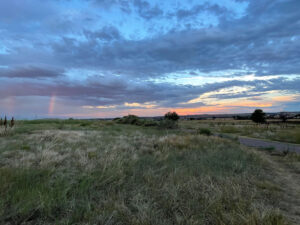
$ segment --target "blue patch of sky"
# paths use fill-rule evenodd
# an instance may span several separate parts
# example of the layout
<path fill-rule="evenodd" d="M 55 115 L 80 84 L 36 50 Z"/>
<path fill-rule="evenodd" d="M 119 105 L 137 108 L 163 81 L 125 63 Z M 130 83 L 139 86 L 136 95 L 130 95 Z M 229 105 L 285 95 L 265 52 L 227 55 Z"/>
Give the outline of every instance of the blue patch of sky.
<path fill-rule="evenodd" d="M 163 11 L 163 15 L 149 19 L 144 19 L 138 16 L 137 9 L 130 5 L 130 13 L 124 11 L 118 7 L 102 7 L 86 8 L 93 18 L 95 15 L 99 16 L 99 20 L 88 28 L 94 30 L 99 29 L 104 26 L 112 25 L 118 28 L 124 38 L 130 40 L 135 40 L 148 39 L 158 35 L 169 32 L 171 30 L 175 30 L 179 31 L 187 28 L 195 29 L 218 25 L 219 21 L 218 17 L 212 13 L 204 11 L 199 13 L 184 21 L 178 21 L 175 16 L 170 16 L 170 14 L 175 13 L 179 8 L 187 10 L 198 4 L 203 4 L 207 3 L 212 4 L 217 4 L 230 10 L 233 11 L 236 17 L 240 17 L 244 15 L 248 3 L 237 2 L 228 0 L 219 1 L 215 0 L 207 1 L 164 1 L 152 0 L 149 7 L 159 6 Z M 78 2 L 78 7 L 82 7 L 81 3 Z M 86 4 L 85 2 L 85 6 L 88 7 Z"/>
<path fill-rule="evenodd" d="M 9 49 L 5 46 L 0 46 L 0 54 L 5 55 L 9 54 Z"/>

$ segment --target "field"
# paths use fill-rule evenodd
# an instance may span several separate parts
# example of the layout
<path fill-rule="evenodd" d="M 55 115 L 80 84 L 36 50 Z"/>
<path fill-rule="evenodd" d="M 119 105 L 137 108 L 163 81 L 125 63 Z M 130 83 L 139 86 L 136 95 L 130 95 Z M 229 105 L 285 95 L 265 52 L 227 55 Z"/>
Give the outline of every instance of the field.
<path fill-rule="evenodd" d="M 291 123 L 280 123 L 276 120 L 271 120 L 269 125 L 264 124 L 260 125 L 255 124 L 249 120 L 244 120 L 222 119 L 218 119 L 214 120 L 207 120 L 185 121 L 181 122 L 182 127 L 186 129 L 196 130 L 203 129 L 208 129 L 215 133 L 222 133 L 236 135 L 246 136 L 256 138 L 260 138 L 270 140 L 300 144 L 300 120 L 288 121 Z"/>
<path fill-rule="evenodd" d="M 297 128 L 289 129 L 292 135 L 283 134 L 281 129 L 287 129 L 279 127 L 269 132 L 264 127 L 254 128 L 256 133 L 247 130 L 245 124 L 222 124 L 222 121 L 180 121 L 178 126 L 173 129 L 122 124 L 111 121 L 83 120 L 36 120 L 32 121 L 17 121 L 15 127 L 4 133 L 3 128 L 0 132 L 0 224 L 118 224 L 139 225 L 198 224 L 229 225 L 271 225 L 296 224 L 300 219 L 299 191 L 300 158 L 297 154 L 273 155 L 267 151 L 248 148 L 240 145 L 234 140 L 219 138 L 198 130 L 208 129 L 212 132 L 221 132 L 256 136 L 298 143 Z M 283 136 L 277 137 L 281 132 Z"/>

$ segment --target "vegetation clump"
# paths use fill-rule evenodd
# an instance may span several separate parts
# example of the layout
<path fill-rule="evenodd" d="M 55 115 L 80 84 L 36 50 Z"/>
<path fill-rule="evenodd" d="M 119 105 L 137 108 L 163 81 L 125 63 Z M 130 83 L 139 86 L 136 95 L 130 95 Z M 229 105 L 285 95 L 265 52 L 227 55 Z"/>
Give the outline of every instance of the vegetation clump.
<path fill-rule="evenodd" d="M 211 129 L 210 131 L 208 128 L 199 128 L 197 132 L 198 134 L 205 135 L 209 136 L 212 135 Z"/>
<path fill-rule="evenodd" d="M 158 128 L 167 129 L 174 129 L 178 127 L 178 123 L 177 125 L 176 121 L 167 119 L 163 120 L 161 120 L 158 125 L 160 127 Z"/>
<path fill-rule="evenodd" d="M 140 120 L 138 116 L 134 115 L 129 115 L 127 116 L 123 116 L 125 117 L 116 120 L 116 121 L 121 124 L 125 124 L 138 125 L 139 124 L 139 120 Z"/>
<path fill-rule="evenodd" d="M 252 113 L 251 118 L 251 120 L 256 123 L 265 123 L 266 121 L 265 113 L 264 113 L 262 109 L 257 109 Z"/>
<path fill-rule="evenodd" d="M 7 129 L 7 119 L 5 115 L 3 126 L 4 124 L 5 129 Z"/>
<path fill-rule="evenodd" d="M 167 121 L 168 120 L 178 121 L 180 117 L 179 116 L 176 112 L 169 112 L 165 114 L 164 117 Z"/>
<path fill-rule="evenodd" d="M 178 121 L 180 117 L 179 116 L 176 112 L 169 112 L 164 115 L 164 120 L 161 120 L 158 125 L 160 127 L 158 128 L 167 129 L 171 129 L 178 128 L 178 124 L 177 120 Z"/>
<path fill-rule="evenodd" d="M 142 125 L 142 121 L 141 120 L 138 116 L 134 115 L 129 115 L 127 116 L 122 117 L 124 118 L 120 118 L 115 120 L 117 123 L 124 124 L 138 125 Z"/>
<path fill-rule="evenodd" d="M 13 119 L 9 120 L 11 121 L 7 120 L 7 117 L 5 115 L 4 120 L 1 118 L 0 119 L 0 135 L 2 136 L 6 136 L 12 134 L 12 132 L 10 132 L 12 129 L 14 127 L 15 123 L 14 117 L 11 118 Z M 4 130 L 1 129 L 3 125 L 4 129 Z M 6 129 L 9 128 L 11 129 L 11 130 Z"/>
<path fill-rule="evenodd" d="M 14 127 L 15 121 L 13 116 L 10 122 L 10 126 L 11 128 Z"/>
<path fill-rule="evenodd" d="M 160 121 L 156 121 L 152 119 L 142 119 L 135 115 L 128 115 L 121 118 L 116 118 L 112 120 L 115 122 L 121 124 L 127 124 L 140 126 L 151 127 L 156 127 L 164 129 L 173 129 L 178 127 L 178 123 L 177 122 L 179 118 L 178 114 L 175 112 L 169 112 L 165 114 L 164 119 Z"/>
<path fill-rule="evenodd" d="M 152 126 L 156 126 L 159 124 L 155 121 L 150 119 L 142 119 L 135 115 L 130 115 L 120 118 L 116 118 L 112 120 L 120 124 L 127 124 L 140 126 L 144 126 L 148 127 Z"/>

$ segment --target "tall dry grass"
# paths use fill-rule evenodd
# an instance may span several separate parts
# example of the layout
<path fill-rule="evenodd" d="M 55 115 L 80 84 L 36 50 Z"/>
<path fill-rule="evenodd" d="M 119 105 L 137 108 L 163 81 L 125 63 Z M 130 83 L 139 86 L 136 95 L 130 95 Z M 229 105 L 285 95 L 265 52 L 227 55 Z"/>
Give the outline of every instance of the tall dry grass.
<path fill-rule="evenodd" d="M 286 224 L 285 219 L 275 207 L 277 190 L 260 189 L 257 184 L 268 179 L 264 175 L 265 164 L 258 155 L 230 141 L 210 136 L 194 134 L 182 134 L 175 130 L 162 130 L 103 122 L 95 122 L 81 127 L 79 123 L 65 124 L 63 129 L 59 129 L 61 121 L 51 124 L 43 123 L 30 124 L 25 122 L 14 135 L 4 138 L 0 136 L 0 223 L 5 224 L 146 224 L 208 224 L 257 225 Z"/>

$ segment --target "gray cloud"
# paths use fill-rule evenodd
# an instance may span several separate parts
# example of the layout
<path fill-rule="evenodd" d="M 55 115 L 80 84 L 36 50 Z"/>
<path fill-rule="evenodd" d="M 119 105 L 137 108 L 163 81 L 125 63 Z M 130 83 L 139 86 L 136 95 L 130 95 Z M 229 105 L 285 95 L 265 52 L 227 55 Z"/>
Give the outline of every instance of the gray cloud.
<path fill-rule="evenodd" d="M 181 20 L 193 17 L 199 15 L 200 13 L 207 12 L 212 13 L 217 16 L 219 17 L 225 15 L 230 15 L 232 12 L 227 9 L 227 8 L 219 6 L 220 5 L 214 4 L 210 4 L 207 2 L 205 3 L 196 5 L 189 9 L 180 9 L 176 11 L 176 13 L 170 15 L 173 16 L 177 16 L 175 17 L 179 20 Z"/>
<path fill-rule="evenodd" d="M 119 30 L 112 26 L 106 26 L 96 31 L 91 32 L 93 31 L 85 30 L 84 32 L 85 36 L 89 39 L 98 39 L 102 40 L 107 41 L 117 40 L 121 38 L 121 36 L 119 32 Z"/>
<path fill-rule="evenodd" d="M 86 31 L 89 40 L 85 41 L 63 37 L 60 41 L 51 44 L 55 56 L 69 67 L 92 67 L 113 72 L 122 71 L 126 75 L 143 78 L 157 76 L 163 77 L 165 74 L 185 70 L 198 70 L 202 72 L 209 72 L 233 69 L 239 69 L 249 71 L 255 71 L 257 75 L 275 74 L 286 75 L 300 73 L 300 54 L 298 50 L 300 46 L 300 26 L 299 22 L 300 16 L 295 5 L 300 4 L 296 1 L 288 1 L 284 4 L 280 0 L 267 3 L 260 3 L 264 9 L 263 13 L 257 5 L 249 4 L 248 15 L 239 19 L 225 19 L 216 27 L 178 31 L 174 30 L 165 34 L 142 40 L 125 40 L 114 27 L 106 27 L 95 32 Z M 113 40 L 107 46 L 97 42 L 96 39 Z"/>
<path fill-rule="evenodd" d="M 14 96 L 50 96 L 54 94 L 60 97 L 93 105 L 112 105 L 127 102 L 156 102 L 163 107 L 182 107 L 181 103 L 197 97 L 203 93 L 228 87 L 250 85 L 254 87 L 253 92 L 261 93 L 271 90 L 295 92 L 299 93 L 300 79 L 287 79 L 281 78 L 264 81 L 233 81 L 203 85 L 199 87 L 166 83 L 157 84 L 149 82 L 149 78 L 165 78 L 167 74 L 174 73 L 179 76 L 182 71 L 186 74 L 199 76 L 227 70 L 243 70 L 245 74 L 252 72 L 257 76 L 264 75 L 299 76 L 300 72 L 300 2 L 296 0 L 277 0 L 249 1 L 245 15 L 239 18 L 232 16 L 233 12 L 219 5 L 213 5 L 208 3 L 192 6 L 188 9 L 179 8 L 169 19 L 170 12 L 145 0 L 124 1 L 120 0 L 81 0 L 92 6 L 96 6 L 108 11 L 116 7 L 121 10 L 123 18 L 130 16 L 143 18 L 142 23 L 153 27 L 154 34 L 147 33 L 144 38 L 129 38 L 129 28 L 121 29 L 129 24 L 112 23 L 105 20 L 99 20 L 99 14 L 86 14 L 81 11 L 70 12 L 70 18 L 65 18 L 65 13 L 49 1 L 42 2 L 35 0 L 27 1 L 21 6 L 14 0 L 5 2 L 0 10 L 0 33 L 4 47 L 8 48 L 8 53 L 0 53 L 1 97 Z M 177 24 L 189 19 L 194 20 L 198 14 L 203 12 L 211 14 L 219 18 L 218 25 L 201 28 L 194 26 L 183 29 Z M 104 73 L 104 78 L 93 77 L 80 83 L 62 76 L 65 72 L 73 69 L 94 70 L 95 74 Z M 214 96 L 220 98 L 254 97 L 254 93 L 241 93 Z M 29 78 L 33 79 L 52 78 L 51 83 L 36 81 L 17 82 L 9 78 Z M 161 32 L 154 28 L 164 21 L 170 28 Z M 185 107 L 198 107 L 201 103 L 187 105 Z M 118 79 L 109 79 L 116 74 L 120 75 Z M 58 22 L 55 27 L 51 21 Z M 33 8 L 36 3 L 39 9 Z M 82 77 L 88 76 L 83 73 Z"/>
<path fill-rule="evenodd" d="M 63 76 L 64 71 L 60 69 L 54 69 L 44 68 L 33 66 L 27 66 L 23 67 L 17 67 L 13 69 L 0 69 L 0 78 L 29 78 L 33 79 L 48 78 L 57 78 L 61 76 Z"/>
<path fill-rule="evenodd" d="M 143 18 L 148 20 L 154 18 L 158 17 L 163 15 L 163 11 L 157 5 L 153 6 L 150 5 L 150 3 L 144 0 L 134 0 L 133 3 L 134 7 L 136 8 L 139 15 L 140 16 Z"/>
<path fill-rule="evenodd" d="M 300 29 L 298 8 L 299 2 L 294 0 L 284 1 L 271 1 L 268 0 L 254 3 L 250 1 L 246 16 L 239 19 L 224 16 L 218 26 L 198 29 L 190 29 L 178 31 L 175 29 L 165 34 L 139 40 L 126 40 L 118 29 L 112 26 L 105 26 L 97 30 L 90 30 L 84 27 L 84 33 L 87 39 L 65 36 L 43 43 L 43 51 L 50 46 L 52 51 L 46 56 L 44 63 L 49 62 L 58 64 L 62 67 L 96 68 L 113 72 L 122 71 L 124 75 L 129 75 L 135 77 L 148 77 L 158 76 L 163 77 L 165 74 L 184 70 L 198 70 L 202 72 L 209 72 L 233 69 L 241 69 L 251 71 L 255 71 L 257 75 L 274 74 L 286 75 L 291 74 L 299 74 L 300 62 L 300 54 L 297 50 L 300 46 Z M 9 56 L 0 56 L 0 60 L 8 64 L 19 59 L 19 63 L 28 63 L 28 58 L 34 62 L 44 60 L 40 55 L 46 52 L 28 56 L 28 51 L 33 52 L 38 50 L 27 50 L 24 55 L 24 48 L 15 48 Z M 194 6 L 190 11 L 183 14 L 192 16 L 200 10 L 209 10 L 222 16 L 226 10 L 218 5 L 206 4 Z M 147 11 L 153 8 L 147 1 L 136 0 L 134 3 L 139 12 Z M 125 4 L 120 1 L 107 2 L 101 1 L 97 3 L 120 5 Z M 36 45 L 41 41 L 32 39 L 30 43 Z M 107 44 L 99 43 L 98 40 L 104 40 Z"/>
<path fill-rule="evenodd" d="M 221 99 L 232 98 L 260 96 L 268 91 L 273 90 L 295 92 L 299 93 L 300 77 L 292 80 L 280 78 L 264 81 L 241 81 L 237 80 L 208 84 L 200 86 L 180 85 L 176 85 L 168 83 L 135 82 L 127 81 L 122 78 L 108 79 L 96 77 L 92 77 L 84 82 L 76 83 L 69 83 L 62 81 L 53 84 L 30 82 L 7 82 L 5 85 L 0 83 L 0 96 L 4 97 L 15 96 L 50 96 L 54 95 L 58 97 L 68 99 L 86 105 L 120 105 L 126 102 L 132 103 L 133 102 L 141 103 L 148 102 L 155 102 L 160 107 L 198 107 L 204 105 L 202 102 L 182 105 L 182 103 L 187 102 L 192 99 L 196 98 L 205 93 L 219 90 L 224 88 L 249 86 L 253 88 L 250 93 L 245 92 L 237 94 L 227 94 L 211 96 Z"/>

